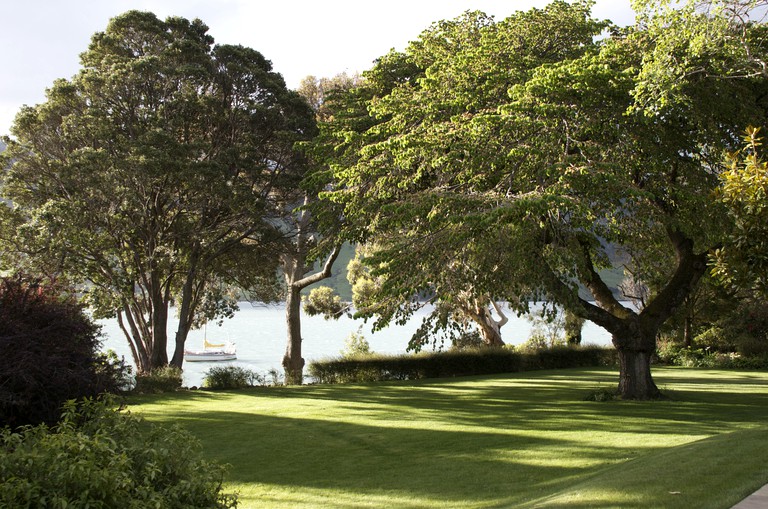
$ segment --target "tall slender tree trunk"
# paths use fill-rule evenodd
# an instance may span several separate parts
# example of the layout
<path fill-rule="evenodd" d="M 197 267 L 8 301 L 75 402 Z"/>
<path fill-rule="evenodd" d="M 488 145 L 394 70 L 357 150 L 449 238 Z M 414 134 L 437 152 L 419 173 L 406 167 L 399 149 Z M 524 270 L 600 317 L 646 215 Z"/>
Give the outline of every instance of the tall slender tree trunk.
<path fill-rule="evenodd" d="M 182 290 L 178 311 L 179 317 L 179 322 L 175 336 L 175 344 L 174 353 L 169 365 L 182 369 L 184 357 L 184 351 L 188 335 L 191 328 L 195 312 L 195 282 L 198 277 L 197 264 L 199 257 L 196 251 L 192 253 L 191 262 L 191 266 L 188 271 Z"/>
<path fill-rule="evenodd" d="M 336 246 L 332 251 L 326 261 L 322 270 L 316 273 L 304 276 L 307 271 L 305 264 L 306 253 L 300 250 L 292 255 L 283 254 L 283 268 L 287 284 L 286 307 L 287 342 L 286 351 L 282 362 L 285 372 L 285 383 L 295 385 L 303 383 L 303 369 L 305 362 L 302 356 L 301 314 L 301 291 L 308 286 L 331 276 L 332 267 L 340 251 L 341 246 Z M 304 239 L 298 234 L 297 245 L 301 247 Z"/>
<path fill-rule="evenodd" d="M 285 371 L 285 383 L 291 385 L 300 385 L 303 381 L 303 370 L 305 362 L 302 356 L 301 315 L 301 289 L 295 285 L 290 285 L 286 297 L 286 320 L 288 341 L 282 363 Z"/>
<path fill-rule="evenodd" d="M 150 369 L 153 370 L 157 368 L 168 366 L 167 343 L 168 336 L 167 331 L 169 300 L 165 286 L 161 282 L 162 278 L 158 272 L 153 270 L 149 276 L 149 285 L 148 292 L 150 300 L 149 304 L 150 308 L 150 328 L 149 332 L 152 339 L 150 355 Z"/>
<path fill-rule="evenodd" d="M 136 368 L 138 373 L 145 373 L 150 371 L 150 365 L 149 354 L 143 343 L 141 335 L 131 315 L 130 307 L 126 304 L 122 310 L 117 311 L 117 318 L 118 324 L 126 339 L 129 345 Z"/>

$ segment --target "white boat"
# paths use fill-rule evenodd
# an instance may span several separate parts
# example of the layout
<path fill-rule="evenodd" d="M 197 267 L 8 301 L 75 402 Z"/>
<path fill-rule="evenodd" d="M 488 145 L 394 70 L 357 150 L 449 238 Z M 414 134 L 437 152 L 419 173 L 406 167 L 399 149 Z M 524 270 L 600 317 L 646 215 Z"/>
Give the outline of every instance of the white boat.
<path fill-rule="evenodd" d="M 201 350 L 184 350 L 184 360 L 190 362 L 200 362 L 227 361 L 236 360 L 236 347 L 234 343 L 230 342 L 218 344 L 209 343 L 205 337 L 204 342 L 204 348 Z"/>

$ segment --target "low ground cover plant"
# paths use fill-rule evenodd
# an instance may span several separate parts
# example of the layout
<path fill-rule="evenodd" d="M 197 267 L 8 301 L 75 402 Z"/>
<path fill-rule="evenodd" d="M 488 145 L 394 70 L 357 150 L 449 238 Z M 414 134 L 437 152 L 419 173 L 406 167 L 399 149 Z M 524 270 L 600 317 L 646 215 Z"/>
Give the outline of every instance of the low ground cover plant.
<path fill-rule="evenodd" d="M 183 374 L 181 369 L 171 366 L 158 368 L 148 373 L 140 373 L 136 375 L 134 391 L 138 393 L 155 393 L 172 392 L 178 390 L 182 387 L 183 379 Z"/>
<path fill-rule="evenodd" d="M 0 507 L 48 507 L 63 508 L 108 507 L 112 509 L 157 507 L 222 509 L 236 506 L 236 497 L 222 492 L 224 466 L 201 459 L 199 442 L 187 432 L 177 427 L 161 427 L 143 422 L 138 418 L 118 409 L 109 401 L 87 400 L 78 404 L 72 401 L 67 404 L 60 422 L 53 427 L 41 425 L 14 432 L 7 428 L 0 431 Z"/>

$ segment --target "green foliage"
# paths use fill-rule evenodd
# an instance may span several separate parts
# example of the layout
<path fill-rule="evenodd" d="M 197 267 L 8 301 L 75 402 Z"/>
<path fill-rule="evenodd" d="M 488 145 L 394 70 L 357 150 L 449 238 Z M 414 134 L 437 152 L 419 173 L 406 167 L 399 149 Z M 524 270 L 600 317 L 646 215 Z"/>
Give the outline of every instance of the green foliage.
<path fill-rule="evenodd" d="M 660 341 L 657 351 L 658 358 L 663 363 L 688 367 L 759 369 L 768 368 L 768 304 L 761 300 L 756 301 L 748 300 L 740 303 L 733 309 L 723 314 L 706 329 L 695 337 L 691 347 L 686 347 L 677 341 L 668 339 Z"/>
<path fill-rule="evenodd" d="M 286 195 L 295 191 L 305 170 L 304 159 L 292 147 L 315 132 L 314 114 L 299 94 L 290 91 L 265 57 L 253 49 L 232 45 L 215 45 L 202 21 L 173 17 L 163 20 L 148 12 L 130 11 L 111 19 L 105 30 L 94 35 L 87 50 L 81 56 L 82 70 L 70 80 L 58 80 L 48 89 L 45 103 L 24 107 L 16 117 L 2 162 L 12 163 L 2 182 L 2 194 L 15 203 L 8 223 L 16 225 L 12 255 L 1 259 L 32 265 L 51 273 L 61 273 L 84 285 L 85 297 L 97 317 L 118 317 L 140 372 L 167 365 L 168 313 L 172 299 L 180 316 L 176 337 L 185 338 L 190 328 L 204 320 L 231 312 L 230 284 L 250 290 L 263 287 L 265 296 L 274 296 L 277 262 L 274 249 L 285 237 L 275 222 L 262 220 L 285 214 Z M 183 342 L 179 341 L 171 363 L 182 366 Z"/>
<path fill-rule="evenodd" d="M 341 297 L 337 294 L 333 288 L 326 286 L 321 286 L 311 290 L 309 294 L 303 297 L 303 307 L 304 311 L 308 316 L 323 315 L 325 319 L 337 319 L 346 312 L 349 307 L 346 303 L 342 302 Z"/>
<path fill-rule="evenodd" d="M 182 370 L 176 367 L 170 366 L 157 368 L 148 373 L 140 373 L 136 374 L 134 392 L 141 394 L 146 394 L 170 392 L 174 392 L 181 388 L 183 380 Z"/>
<path fill-rule="evenodd" d="M 206 373 L 203 382 L 204 387 L 212 389 L 237 389 L 265 385 L 265 378 L 251 370 L 238 366 L 213 366 Z"/>
<path fill-rule="evenodd" d="M 581 344 L 582 336 L 582 331 L 585 321 L 583 318 L 568 310 L 565 310 L 564 315 L 564 324 L 563 324 L 565 340 L 569 344 Z"/>
<path fill-rule="evenodd" d="M 345 341 L 345 346 L 341 353 L 342 358 L 359 358 L 369 356 L 373 354 L 369 344 L 359 328 L 357 332 L 351 332 Z"/>
<path fill-rule="evenodd" d="M 717 318 L 713 320 L 709 328 L 705 329 L 694 338 L 693 343 L 694 347 L 714 352 L 725 353 L 737 353 L 747 357 L 768 353 L 768 304 L 761 300 L 746 300 L 729 310 L 721 312 Z"/>
<path fill-rule="evenodd" d="M 363 101 L 369 108 L 356 109 L 360 123 L 326 126 L 338 136 L 329 143 L 343 155 L 331 165 L 330 190 L 324 194 L 330 208 L 342 210 L 347 234 L 378 246 L 367 262 L 373 276 L 384 279 L 376 295 L 383 322 L 403 319 L 414 312 L 414 296 L 435 295 L 454 305 L 464 295 L 508 302 L 522 312 L 530 300 L 552 300 L 612 332 L 621 355 L 652 349 L 658 329 L 678 308 L 704 272 L 708 251 L 721 243 L 730 219 L 711 194 L 717 186 L 716 163 L 722 151 L 736 148 L 736 131 L 765 117 L 768 82 L 762 75 L 744 74 L 742 36 L 755 39 L 751 55 L 765 59 L 764 26 L 758 22 L 729 29 L 729 20 L 714 11 L 705 17 L 690 9 L 621 30 L 591 16 L 592 3 L 555 1 L 543 8 L 519 12 L 498 23 L 478 12 L 434 24 L 403 52 L 377 63 L 367 77 L 373 82 L 385 75 L 392 58 L 404 64 L 411 79 L 381 82 L 380 92 Z M 652 312 L 642 313 L 621 304 L 600 275 L 619 248 L 640 281 L 657 274 L 648 304 Z M 647 376 L 643 387 L 629 388 L 638 377 L 624 377 L 626 393 L 651 395 L 657 390 Z M 578 294 L 579 283 L 591 293 L 591 298 Z M 710 46 L 705 35 L 711 30 L 717 36 Z M 612 30 L 608 37 L 598 37 L 607 27 Z"/>
<path fill-rule="evenodd" d="M 762 143 L 758 128 L 749 128 L 744 137 L 745 148 L 730 157 L 729 169 L 721 174 L 720 199 L 726 206 L 735 226 L 729 233 L 727 245 L 714 253 L 712 274 L 728 286 L 756 291 L 768 298 L 768 162 L 761 160 L 758 150 Z"/>
<path fill-rule="evenodd" d="M 0 279 L 0 426 L 15 427 L 42 423 L 53 424 L 59 418 L 62 406 L 66 400 L 93 397 L 106 392 L 116 392 L 125 388 L 129 368 L 114 355 L 104 355 L 99 352 L 101 344 L 99 328 L 76 301 L 71 289 L 53 282 L 46 283 L 19 276 Z"/>
<path fill-rule="evenodd" d="M 224 467 L 201 459 L 199 455 L 200 445 L 194 437 L 177 427 L 167 429 L 146 423 L 131 415 L 114 409 L 111 402 L 89 400 L 78 405 L 70 401 L 65 408 L 60 423 L 53 428 L 42 425 L 13 433 L 7 429 L 0 431 L 0 446 L 4 452 L 0 456 L 0 507 L 31 507 L 72 508 L 101 507 L 135 509 L 150 507 L 177 508 L 228 508 L 237 506 L 236 496 L 221 493 Z"/>
<path fill-rule="evenodd" d="M 566 345 L 566 341 L 564 336 L 565 324 L 565 315 L 557 310 L 551 312 L 541 311 L 541 313 L 529 315 L 527 319 L 532 323 L 532 327 L 530 335 L 526 342 L 520 348 L 525 351 L 534 351 Z"/>
<path fill-rule="evenodd" d="M 581 347 L 577 348 L 560 346 L 554 348 L 538 350 L 534 352 L 518 352 L 511 348 L 481 349 L 413 354 L 393 356 L 377 355 L 361 358 L 344 358 L 314 362 L 309 365 L 309 374 L 317 383 L 356 383 L 393 380 L 412 380 L 426 378 L 465 376 L 498 373 L 508 373 L 531 370 L 589 366 L 602 366 L 616 364 L 616 351 L 610 348 L 592 347 Z"/>
<path fill-rule="evenodd" d="M 459 334 L 454 337 L 451 345 L 451 349 L 456 350 L 469 350 L 482 348 L 484 344 L 479 332 L 475 330 L 471 330 Z"/>
<path fill-rule="evenodd" d="M 679 345 L 661 343 L 657 351 L 658 359 L 662 364 L 692 368 L 725 369 L 758 369 L 763 370 L 768 369 L 768 354 L 763 350 L 758 354 L 744 355 L 734 352 L 719 352 L 701 348 L 686 348 Z"/>

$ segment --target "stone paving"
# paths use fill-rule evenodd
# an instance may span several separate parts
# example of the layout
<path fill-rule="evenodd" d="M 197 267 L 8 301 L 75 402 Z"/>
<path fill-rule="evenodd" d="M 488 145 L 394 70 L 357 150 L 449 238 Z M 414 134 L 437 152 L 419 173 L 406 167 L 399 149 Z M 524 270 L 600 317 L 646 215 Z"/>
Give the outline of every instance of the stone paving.
<path fill-rule="evenodd" d="M 735 505 L 732 509 L 768 509 L 768 484 L 767 484 L 754 493 Z"/>

